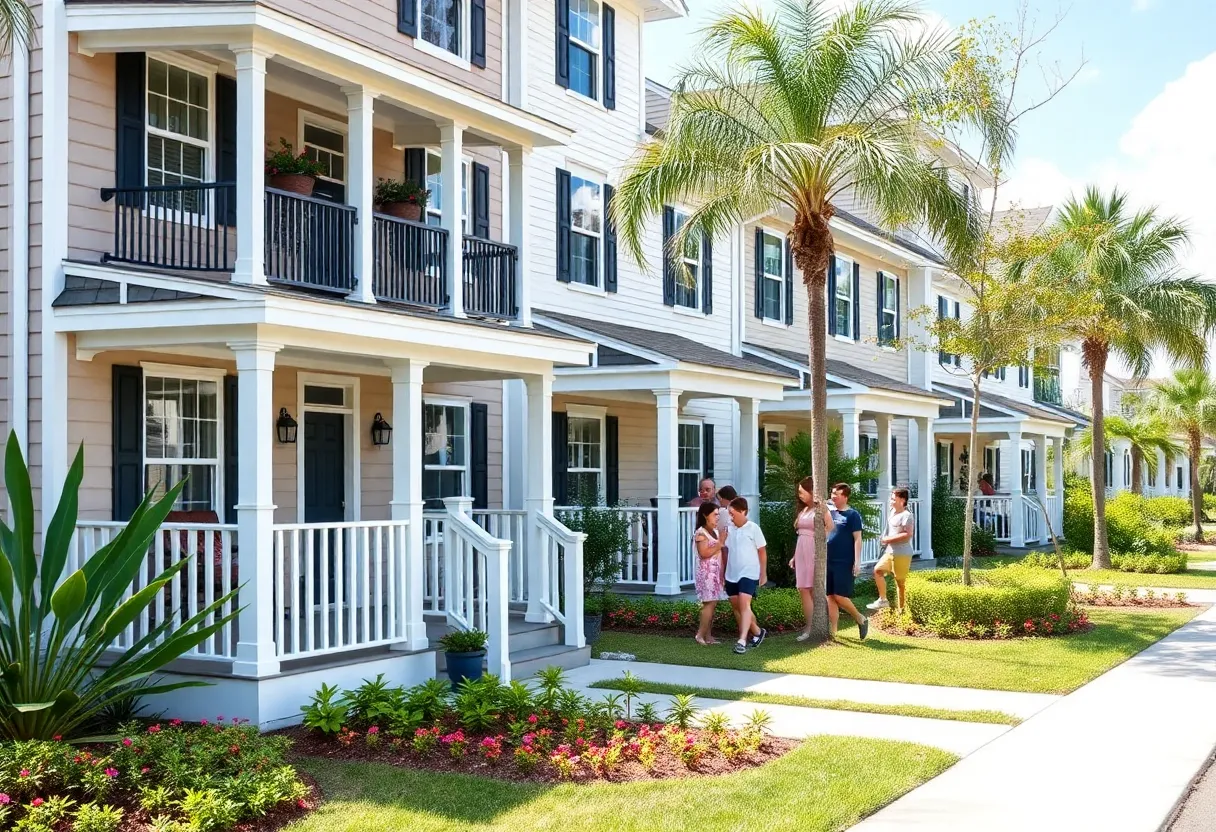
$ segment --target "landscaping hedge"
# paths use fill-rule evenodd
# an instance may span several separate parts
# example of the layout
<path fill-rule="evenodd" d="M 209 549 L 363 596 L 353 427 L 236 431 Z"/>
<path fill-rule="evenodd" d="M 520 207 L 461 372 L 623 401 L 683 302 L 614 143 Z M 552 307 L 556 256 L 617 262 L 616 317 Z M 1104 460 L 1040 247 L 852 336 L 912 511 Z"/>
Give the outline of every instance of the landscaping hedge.
<path fill-rule="evenodd" d="M 907 602 L 909 615 L 916 624 L 939 631 L 952 625 L 965 627 L 977 625 L 991 629 L 1001 626 L 1066 616 L 1069 610 L 1070 584 L 1062 575 L 1032 569 L 1006 567 L 972 572 L 972 587 L 963 586 L 961 570 L 939 570 L 909 575 L 907 582 Z"/>
<path fill-rule="evenodd" d="M 1112 567 L 1119 571 L 1146 574 L 1175 574 L 1184 571 L 1187 567 L 1186 553 L 1174 550 L 1167 554 L 1128 554 L 1112 553 Z M 1059 561 L 1054 552 L 1035 552 L 1027 555 L 1020 563 L 1026 566 L 1055 570 L 1059 570 Z M 1066 569 L 1087 569 L 1092 563 L 1092 554 L 1069 549 L 1064 555 Z"/>
<path fill-rule="evenodd" d="M 632 596 L 610 595 L 605 604 L 603 624 L 606 628 L 623 629 L 655 629 L 691 631 L 697 628 L 701 603 L 694 600 L 674 600 L 648 596 Z M 761 626 L 779 632 L 804 628 L 805 620 L 798 591 L 791 588 L 762 589 L 753 600 L 752 608 Z M 734 617 L 728 601 L 718 603 L 714 618 L 714 628 L 730 629 L 735 627 Z M 856 582 L 857 595 L 873 596 L 873 581 L 860 581 Z"/>
<path fill-rule="evenodd" d="M 1186 504 L 1185 499 L 1168 497 L 1148 498 L 1128 492 L 1123 492 L 1106 501 L 1107 536 L 1112 557 L 1119 556 L 1128 567 L 1123 571 L 1143 571 L 1132 567 L 1142 564 L 1147 567 L 1145 571 L 1156 572 L 1164 564 L 1177 562 L 1175 543 L 1181 530 L 1172 520 L 1181 515 L 1176 501 Z M 1063 526 L 1066 540 L 1075 550 L 1091 552 L 1093 548 L 1093 507 L 1090 482 L 1086 479 L 1068 475 L 1066 482 Z M 1166 519 L 1168 523 L 1157 523 L 1156 519 Z M 1177 571 L 1185 567 L 1185 557 Z"/>
<path fill-rule="evenodd" d="M 1145 498 L 1144 505 L 1150 519 L 1167 527 L 1174 528 L 1180 528 L 1192 525 L 1193 521 L 1193 512 L 1190 500 L 1179 496 L 1156 496 Z"/>

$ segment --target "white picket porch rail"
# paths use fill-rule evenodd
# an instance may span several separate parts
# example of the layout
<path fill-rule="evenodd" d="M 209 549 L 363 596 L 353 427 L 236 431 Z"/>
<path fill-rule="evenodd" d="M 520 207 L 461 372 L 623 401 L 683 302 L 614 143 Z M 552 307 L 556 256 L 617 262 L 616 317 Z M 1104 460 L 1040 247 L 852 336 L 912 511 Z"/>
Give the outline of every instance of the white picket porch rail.
<path fill-rule="evenodd" d="M 539 601 L 540 606 L 564 627 L 564 644 L 570 647 L 580 648 L 585 645 L 583 626 L 583 547 L 586 535 L 569 529 L 553 517 L 538 514 L 537 519 L 541 551 L 532 555 L 541 559 L 541 566 L 546 576 Z"/>

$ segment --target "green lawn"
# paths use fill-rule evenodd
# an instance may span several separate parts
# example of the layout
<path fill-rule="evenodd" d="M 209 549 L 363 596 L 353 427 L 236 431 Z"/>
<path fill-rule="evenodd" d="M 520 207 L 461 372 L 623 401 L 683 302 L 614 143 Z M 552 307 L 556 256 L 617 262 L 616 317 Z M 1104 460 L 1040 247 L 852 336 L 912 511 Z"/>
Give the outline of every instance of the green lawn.
<path fill-rule="evenodd" d="M 368 830 L 467 830 L 617 832 L 664 830 L 696 832 L 733 832 L 744 829 L 791 829 L 812 832 L 844 829 L 948 768 L 958 758 L 940 750 L 912 744 L 878 740 L 815 737 L 786 756 L 757 769 L 726 776 L 623 784 L 563 785 L 518 784 L 464 775 L 424 772 L 381 765 L 304 759 L 300 767 L 316 778 L 326 799 L 317 812 L 285 828 L 294 832 L 364 832 Z"/>
<path fill-rule="evenodd" d="M 1002 712 L 990 710 L 953 710 L 914 705 L 893 705 L 850 701 L 820 699 L 791 695 L 701 687 L 686 685 L 642 681 L 639 686 L 641 692 L 666 695 L 689 694 L 708 699 L 732 700 L 813 708 L 982 723 L 1017 725 L 1022 721 L 1018 718 Z M 593 683 L 588 687 L 611 690 L 624 690 L 620 678 Z"/>
<path fill-rule="evenodd" d="M 729 643 L 706 648 L 687 637 L 645 635 L 607 630 L 595 646 L 595 652 L 622 651 L 635 654 L 640 661 L 837 677 L 1058 694 L 1070 692 L 1152 644 L 1192 618 L 1199 610 L 1193 608 L 1115 611 L 1096 608 L 1090 613 L 1096 629 L 1086 634 L 1055 638 L 973 641 L 919 638 L 891 635 L 872 628 L 867 642 L 858 641 L 854 632 L 846 631 L 837 644 L 814 648 L 796 642 L 793 635 L 770 636 L 762 646 L 741 656 L 732 652 Z"/>
<path fill-rule="evenodd" d="M 1114 570 L 1070 570 L 1069 574 L 1073 581 L 1088 584 L 1104 584 L 1141 587 L 1187 589 L 1216 589 L 1216 571 L 1188 569 L 1180 573 L 1170 574 L 1155 574 L 1131 573 Z"/>

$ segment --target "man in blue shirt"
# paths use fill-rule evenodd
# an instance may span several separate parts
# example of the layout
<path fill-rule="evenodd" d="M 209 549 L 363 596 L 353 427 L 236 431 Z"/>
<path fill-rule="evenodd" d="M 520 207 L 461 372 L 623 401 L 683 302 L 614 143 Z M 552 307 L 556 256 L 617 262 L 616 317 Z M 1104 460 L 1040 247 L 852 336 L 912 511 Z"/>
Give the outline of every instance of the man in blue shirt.
<path fill-rule="evenodd" d="M 868 619 L 858 611 L 852 600 L 854 592 L 854 579 L 860 572 L 862 545 L 862 520 L 860 514 L 848 504 L 852 488 L 844 482 L 833 485 L 831 496 L 831 512 L 834 525 L 827 539 L 827 594 L 830 634 L 832 638 L 836 637 L 839 614 L 841 609 L 853 617 L 858 626 L 860 638 L 864 640 L 868 634 Z"/>

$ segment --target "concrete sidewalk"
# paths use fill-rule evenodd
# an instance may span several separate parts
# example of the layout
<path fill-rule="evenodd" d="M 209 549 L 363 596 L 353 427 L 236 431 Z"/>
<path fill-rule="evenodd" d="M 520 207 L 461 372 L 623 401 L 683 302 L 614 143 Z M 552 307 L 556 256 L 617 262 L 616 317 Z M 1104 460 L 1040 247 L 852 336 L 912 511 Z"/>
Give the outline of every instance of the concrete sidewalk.
<path fill-rule="evenodd" d="M 1209 758 L 1216 740 L 1216 606 L 1166 638 L 965 757 L 951 769 L 854 827 L 859 832 L 974 830 L 989 832 L 1034 832 L 1038 830 L 1101 830 L 1105 832 L 1157 832 Z"/>

